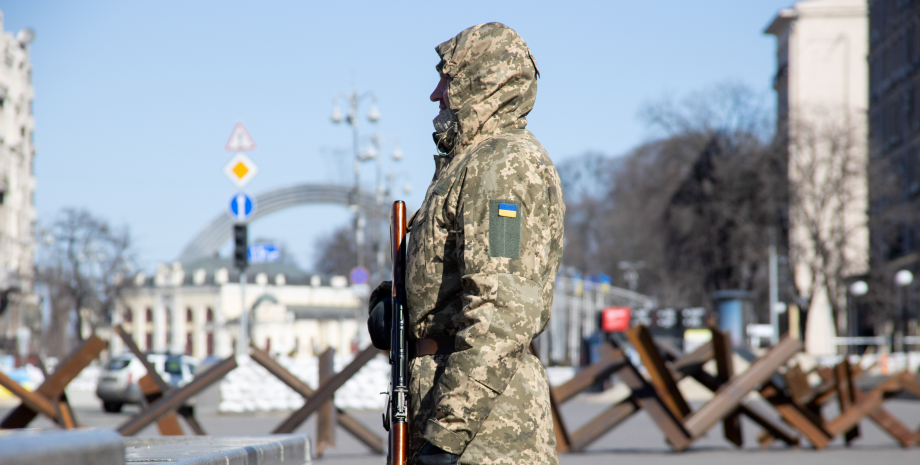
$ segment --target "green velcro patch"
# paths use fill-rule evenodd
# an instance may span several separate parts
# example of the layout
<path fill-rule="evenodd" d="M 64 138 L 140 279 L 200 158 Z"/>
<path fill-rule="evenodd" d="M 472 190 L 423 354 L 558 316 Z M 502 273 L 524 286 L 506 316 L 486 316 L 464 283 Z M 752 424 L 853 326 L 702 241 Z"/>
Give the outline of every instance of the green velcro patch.
<path fill-rule="evenodd" d="M 434 187 L 433 192 L 438 195 L 443 196 L 448 192 L 448 187 L 446 182 L 444 181 L 439 181 Z"/>
<path fill-rule="evenodd" d="M 514 259 L 520 259 L 521 226 L 522 211 L 520 202 L 516 201 L 498 199 L 489 201 L 489 257 L 504 257 Z"/>

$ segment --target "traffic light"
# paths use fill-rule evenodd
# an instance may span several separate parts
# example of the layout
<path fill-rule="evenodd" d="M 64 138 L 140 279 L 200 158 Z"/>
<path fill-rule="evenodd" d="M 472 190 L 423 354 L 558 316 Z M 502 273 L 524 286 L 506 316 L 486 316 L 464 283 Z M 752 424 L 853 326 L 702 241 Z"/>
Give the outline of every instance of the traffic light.
<path fill-rule="evenodd" d="M 234 264 L 236 268 L 242 272 L 248 267 L 248 255 L 247 250 L 248 246 L 247 233 L 247 224 L 234 224 Z"/>

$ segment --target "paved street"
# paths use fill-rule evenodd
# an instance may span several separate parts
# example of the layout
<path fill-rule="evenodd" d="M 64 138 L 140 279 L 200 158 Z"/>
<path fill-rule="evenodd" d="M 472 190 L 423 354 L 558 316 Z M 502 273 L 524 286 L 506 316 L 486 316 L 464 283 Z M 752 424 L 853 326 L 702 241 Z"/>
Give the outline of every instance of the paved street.
<path fill-rule="evenodd" d="M 563 455 L 560 462 L 564 465 L 623 463 L 701 465 L 733 464 L 737 463 L 752 464 L 812 465 L 823 464 L 920 464 L 920 446 L 904 450 L 871 422 L 865 421 L 861 424 L 863 436 L 850 448 L 846 448 L 839 439 L 828 450 L 816 451 L 808 447 L 790 449 L 778 444 L 765 452 L 757 448 L 756 436 L 760 428 L 744 419 L 745 448 L 737 450 L 722 438 L 721 426 L 717 426 L 687 452 L 675 453 L 665 444 L 661 435 L 647 416 L 640 412 L 596 442 L 584 453 Z M 267 434 L 287 416 L 282 413 L 252 415 L 213 415 L 200 417 L 201 424 L 211 435 L 240 435 Z M 321 462 L 330 465 L 380 465 L 384 458 L 372 454 L 340 428 L 336 434 L 338 446 L 327 451 Z M 77 402 L 76 415 L 83 425 L 97 427 L 116 427 L 139 410 L 135 407 L 126 407 L 121 414 L 107 414 L 92 405 L 92 399 L 84 398 Z M 579 398 L 562 405 L 563 416 L 570 430 L 577 429 L 607 406 Z M 892 399 L 886 403 L 886 408 L 912 428 L 920 427 L 920 400 Z M 380 423 L 380 413 L 363 411 L 351 413 L 370 427 L 383 433 Z M 315 433 L 315 423 L 311 419 L 296 432 L 311 434 Z M 157 435 L 156 427 L 148 427 L 140 435 L 144 436 Z M 51 427 L 50 422 L 42 419 L 34 422 L 32 426 Z M 0 415 L 4 415 L 12 407 L 5 405 L 0 408 Z M 827 410 L 827 416 L 834 416 L 835 412 Z"/>

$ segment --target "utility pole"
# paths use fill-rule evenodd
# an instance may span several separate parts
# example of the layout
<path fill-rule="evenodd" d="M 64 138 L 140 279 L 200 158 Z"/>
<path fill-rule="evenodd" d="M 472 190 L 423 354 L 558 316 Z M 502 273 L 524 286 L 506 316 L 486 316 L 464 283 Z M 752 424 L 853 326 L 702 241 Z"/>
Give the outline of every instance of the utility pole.
<path fill-rule="evenodd" d="M 772 345 L 776 345 L 778 342 L 779 329 L 778 310 L 778 270 L 775 229 L 771 228 L 769 236 L 769 295 L 769 308 L 770 322 L 773 332 L 770 339 Z"/>
<path fill-rule="evenodd" d="M 237 342 L 236 353 L 237 356 L 242 356 L 248 353 L 248 317 L 245 293 L 247 278 L 246 270 L 248 266 L 248 229 L 246 223 L 239 223 L 234 225 L 234 265 L 240 272 L 239 283 L 240 281 L 241 301 L 240 330 Z"/>
<path fill-rule="evenodd" d="M 255 149 L 256 145 L 242 123 L 237 123 L 226 146 L 226 150 L 239 152 L 224 166 L 224 173 L 237 187 L 240 191 L 235 196 L 231 198 L 229 212 L 235 220 L 233 227 L 234 249 L 233 255 L 235 267 L 240 271 L 241 310 L 240 319 L 240 330 L 236 350 L 236 357 L 242 357 L 248 354 L 249 345 L 248 336 L 248 317 L 245 293 L 247 277 L 246 270 L 248 266 L 248 220 L 255 210 L 255 200 L 241 191 L 255 175 L 258 171 L 258 167 L 242 152 Z"/>
<path fill-rule="evenodd" d="M 912 272 L 906 269 L 902 269 L 895 274 L 895 283 L 897 287 L 898 297 L 898 315 L 897 320 L 893 325 L 894 331 L 893 338 L 893 348 L 895 352 L 904 352 L 906 348 L 904 343 L 907 332 L 905 305 L 905 288 L 911 284 L 913 280 L 913 276 Z"/>

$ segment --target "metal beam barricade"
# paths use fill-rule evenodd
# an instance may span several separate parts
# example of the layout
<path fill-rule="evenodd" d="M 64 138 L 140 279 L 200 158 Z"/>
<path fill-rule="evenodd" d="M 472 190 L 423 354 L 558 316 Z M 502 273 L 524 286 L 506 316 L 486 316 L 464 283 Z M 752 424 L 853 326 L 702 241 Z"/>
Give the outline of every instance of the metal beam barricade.
<path fill-rule="evenodd" d="M 64 361 L 57 368 L 31 395 L 6 376 L 0 377 L 0 385 L 2 385 L 22 399 L 23 403 L 7 415 L 0 424 L 0 428 L 25 428 L 39 414 L 47 416 L 60 426 L 66 429 L 72 429 L 78 426 L 66 397 L 65 390 L 68 384 L 100 354 L 107 347 L 107 343 L 98 337 L 94 335 L 89 338 Z M 53 412 L 49 411 L 49 403 Z"/>

